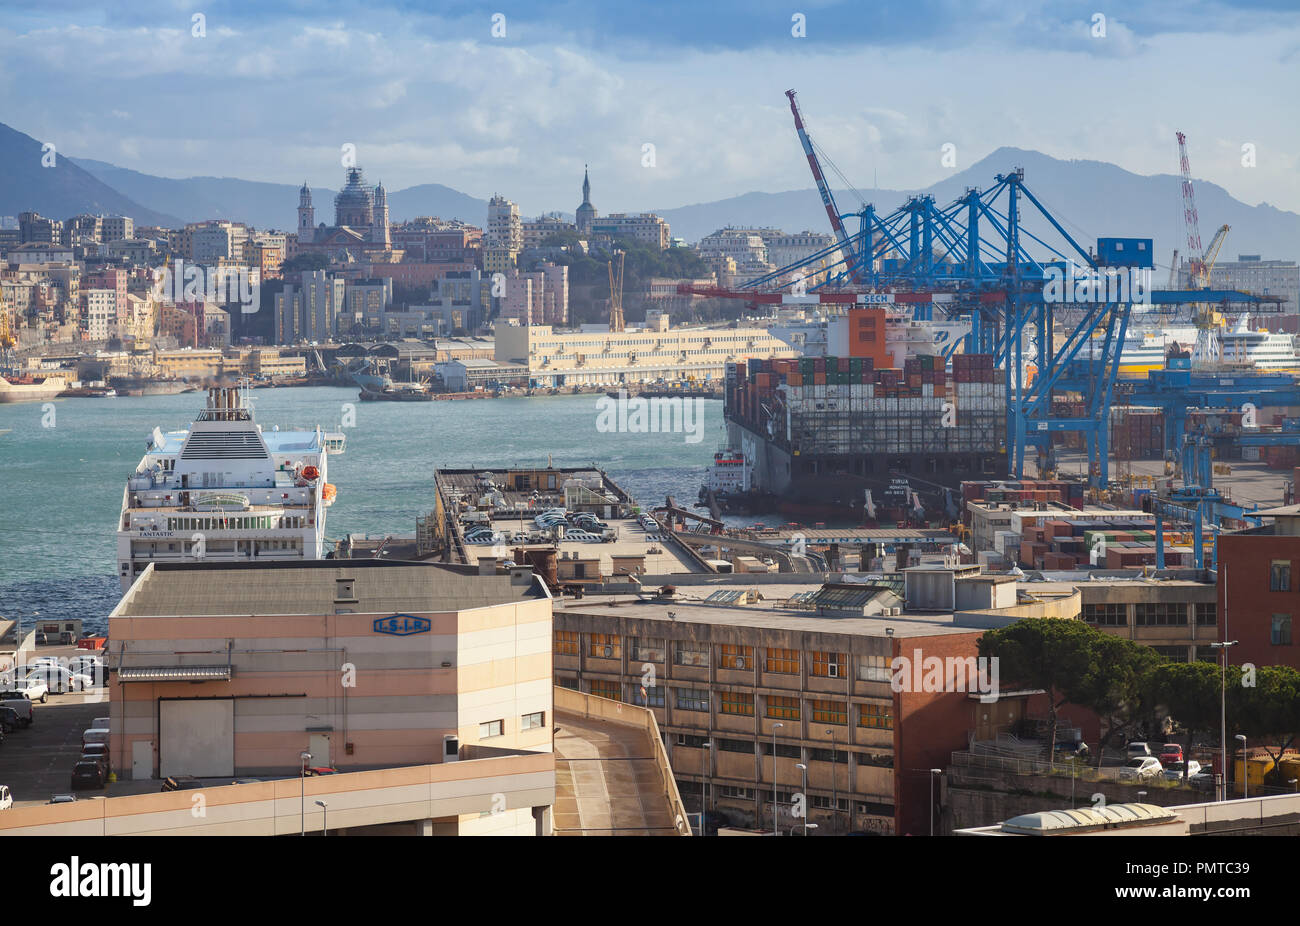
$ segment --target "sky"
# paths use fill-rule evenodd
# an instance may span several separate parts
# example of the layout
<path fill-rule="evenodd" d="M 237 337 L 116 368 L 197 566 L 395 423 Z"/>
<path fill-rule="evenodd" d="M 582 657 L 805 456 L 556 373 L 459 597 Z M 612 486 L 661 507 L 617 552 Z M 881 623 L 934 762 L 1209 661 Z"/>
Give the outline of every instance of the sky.
<path fill-rule="evenodd" d="M 530 215 L 577 206 L 584 163 L 591 167 L 594 203 L 602 213 L 676 207 L 756 191 L 776 192 L 812 186 L 784 93 L 795 88 L 812 137 L 853 187 L 924 188 L 1007 144 L 1065 158 L 1108 161 L 1140 174 L 1177 173 L 1176 130 L 1187 133 L 1193 176 L 1220 184 L 1241 201 L 1300 211 L 1300 5 L 1293 0 L 1154 2 L 1003 0 L 796 0 L 513 3 L 437 3 L 391 0 L 270 3 L 144 0 L 111 10 L 83 0 L 0 1 L 0 120 L 71 157 L 92 158 L 163 177 L 216 176 L 340 187 L 345 145 L 352 145 L 368 179 L 392 189 L 437 182 L 481 198 L 501 192 Z"/>

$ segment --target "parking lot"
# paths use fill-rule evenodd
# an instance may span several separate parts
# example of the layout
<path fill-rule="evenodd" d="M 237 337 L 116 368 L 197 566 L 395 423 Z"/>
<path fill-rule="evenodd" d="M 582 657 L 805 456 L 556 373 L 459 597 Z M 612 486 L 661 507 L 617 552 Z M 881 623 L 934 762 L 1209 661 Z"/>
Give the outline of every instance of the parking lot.
<path fill-rule="evenodd" d="M 16 807 L 46 803 L 52 794 L 69 792 L 72 769 L 81 753 L 82 733 L 94 719 L 108 714 L 107 688 L 82 693 L 50 694 L 46 703 L 33 703 L 33 725 L 8 733 L 0 750 L 0 784 L 8 784 Z M 78 791 L 78 798 L 107 793 L 96 790 Z"/>

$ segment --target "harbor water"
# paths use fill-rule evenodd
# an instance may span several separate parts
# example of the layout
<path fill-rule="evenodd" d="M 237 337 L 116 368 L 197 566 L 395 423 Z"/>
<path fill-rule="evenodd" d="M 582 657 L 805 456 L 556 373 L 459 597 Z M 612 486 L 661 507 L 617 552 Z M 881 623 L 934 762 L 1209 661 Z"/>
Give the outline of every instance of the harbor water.
<path fill-rule="evenodd" d="M 721 401 L 702 401 L 703 427 L 699 433 L 632 433 L 598 427 L 601 397 L 592 395 L 423 402 L 359 402 L 356 388 L 265 388 L 252 391 L 256 419 L 263 427 L 339 429 L 347 435 L 346 452 L 329 458 L 329 481 L 338 487 L 338 499 L 329 512 L 326 534 L 333 540 L 350 533 L 413 535 L 416 517 L 433 508 L 433 475 L 436 468 L 504 468 L 519 465 L 600 466 L 642 505 L 659 505 L 670 494 L 687 507 L 694 503 L 707 465 L 724 437 Z M 61 399 L 51 402 L 0 406 L 0 616 L 30 623 L 36 611 L 43 618 L 81 618 L 87 629 L 102 630 L 121 593 L 115 571 L 117 526 L 126 479 L 141 459 L 154 426 L 173 431 L 188 427 L 205 402 L 203 392 L 165 396 Z"/>

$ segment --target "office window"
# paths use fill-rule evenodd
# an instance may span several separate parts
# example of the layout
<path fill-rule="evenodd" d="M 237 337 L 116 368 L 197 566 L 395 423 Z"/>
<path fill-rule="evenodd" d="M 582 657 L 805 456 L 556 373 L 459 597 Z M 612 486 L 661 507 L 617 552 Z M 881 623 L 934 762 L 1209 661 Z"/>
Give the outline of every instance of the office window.
<path fill-rule="evenodd" d="M 1138 603 L 1135 607 L 1135 625 L 1140 626 L 1186 626 L 1188 618 L 1186 604 L 1180 603 L 1154 602 L 1156 603 Z"/>
<path fill-rule="evenodd" d="M 599 679 L 592 679 L 590 683 L 590 693 L 595 696 L 617 701 L 621 701 L 621 683 L 616 681 L 603 680 Z"/>
<path fill-rule="evenodd" d="M 731 786 L 724 785 L 719 788 L 719 796 L 726 799 L 747 800 L 753 800 L 754 796 L 753 790 L 745 787 Z"/>
<path fill-rule="evenodd" d="M 1196 653 L 1195 658 L 1197 662 L 1205 662 L 1215 664 L 1220 664 L 1221 658 L 1218 650 L 1208 646 L 1197 646 L 1195 649 Z"/>
<path fill-rule="evenodd" d="M 746 692 L 733 692 L 723 691 L 721 695 L 721 713 L 748 716 L 754 716 L 754 694 Z"/>
<path fill-rule="evenodd" d="M 674 661 L 676 665 L 706 667 L 709 663 L 709 646 L 705 644 L 697 644 L 684 641 L 677 641 L 674 646 Z"/>
<path fill-rule="evenodd" d="M 1292 641 L 1291 627 L 1292 621 L 1290 614 L 1273 614 L 1271 625 L 1271 645 L 1291 645 Z"/>
<path fill-rule="evenodd" d="M 800 720 L 800 703 L 798 697 L 767 696 L 766 717 L 781 720 Z"/>
<path fill-rule="evenodd" d="M 629 643 L 630 649 L 630 658 L 635 662 L 664 663 L 666 658 L 666 647 L 664 638 L 631 638 Z"/>
<path fill-rule="evenodd" d="M 541 728 L 545 725 L 545 711 L 526 714 L 521 716 L 521 730 L 529 730 Z"/>
<path fill-rule="evenodd" d="M 621 658 L 621 642 L 618 635 L 592 633 L 590 637 L 590 643 L 589 656 L 603 658 Z"/>
<path fill-rule="evenodd" d="M 1291 567 L 1290 561 L 1282 560 L 1273 560 L 1270 567 L 1270 591 L 1289 591 Z"/>
<path fill-rule="evenodd" d="M 842 748 L 830 749 L 818 748 L 809 750 L 809 757 L 810 761 L 831 762 L 838 764 L 847 764 L 849 753 L 846 749 Z"/>
<path fill-rule="evenodd" d="M 578 656 L 579 634 L 575 631 L 564 631 L 556 630 L 554 634 L 554 654 Z"/>
<path fill-rule="evenodd" d="M 882 681 L 887 682 L 891 679 L 890 663 L 889 659 L 883 656 L 864 656 L 859 658 L 858 667 L 858 679 L 866 681 Z"/>
<path fill-rule="evenodd" d="M 799 671 L 798 651 L 789 649 L 767 648 L 765 671 L 771 673 L 797 675 Z"/>
<path fill-rule="evenodd" d="M 1084 604 L 1082 612 L 1082 617 L 1085 622 L 1099 626 L 1127 626 L 1127 605 L 1122 603 L 1103 603 L 1101 604 Z"/>
<path fill-rule="evenodd" d="M 883 704 L 860 704 L 858 726 L 866 728 L 887 729 L 892 729 L 892 706 Z"/>
<path fill-rule="evenodd" d="M 659 685 L 652 686 L 640 685 L 634 689 L 633 703 L 641 706 L 661 708 L 665 706 L 665 689 Z"/>
<path fill-rule="evenodd" d="M 724 644 L 720 646 L 719 668 L 741 670 L 753 668 L 753 647 Z"/>
<path fill-rule="evenodd" d="M 1217 625 L 1217 604 L 1212 602 L 1207 603 L 1195 603 L 1195 622 L 1198 627 L 1213 626 Z"/>
<path fill-rule="evenodd" d="M 570 690 L 579 691 L 580 689 L 578 678 L 565 677 L 561 677 L 557 680 L 560 687 Z"/>
<path fill-rule="evenodd" d="M 503 735 L 504 727 L 503 720 L 495 720 L 489 722 L 481 723 L 479 730 L 479 738 L 482 739 L 499 736 Z"/>
<path fill-rule="evenodd" d="M 717 739 L 717 748 L 721 751 L 734 753 L 747 754 L 752 756 L 754 752 L 754 743 L 750 741 L 727 739 Z"/>
<path fill-rule="evenodd" d="M 815 723 L 825 723 L 837 725 L 847 725 L 847 705 L 843 702 L 824 700 L 811 700 L 812 718 Z"/>
<path fill-rule="evenodd" d="M 812 655 L 812 675 L 819 677 L 840 678 L 844 677 L 847 660 L 846 654 L 814 651 Z"/>
<path fill-rule="evenodd" d="M 706 737 L 698 735 L 678 734 L 676 738 L 676 745 L 691 748 L 700 748 L 704 747 L 707 741 Z"/>
<path fill-rule="evenodd" d="M 848 798 L 842 797 L 835 798 L 833 803 L 832 797 L 825 795 L 809 795 L 808 801 L 811 807 L 828 810 L 833 809 L 843 812 L 848 812 L 850 802 Z"/>
<path fill-rule="evenodd" d="M 708 691 L 704 689 L 675 688 L 677 708 L 684 710 L 708 712 L 710 704 L 710 696 Z"/>
<path fill-rule="evenodd" d="M 1185 663 L 1189 661 L 1188 654 L 1189 651 L 1187 646 L 1153 646 L 1152 648 L 1165 660 L 1173 662 Z"/>

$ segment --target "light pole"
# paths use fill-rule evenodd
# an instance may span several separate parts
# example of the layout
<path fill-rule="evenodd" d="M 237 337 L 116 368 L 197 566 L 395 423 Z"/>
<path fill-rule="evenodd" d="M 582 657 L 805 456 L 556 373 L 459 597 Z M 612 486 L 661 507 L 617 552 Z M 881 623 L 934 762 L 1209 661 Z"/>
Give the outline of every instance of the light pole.
<path fill-rule="evenodd" d="M 807 765 L 803 763 L 797 763 L 795 767 L 802 772 L 803 823 L 804 830 L 802 835 L 807 836 L 808 822 L 808 813 L 809 805 L 807 789 Z"/>
<path fill-rule="evenodd" d="M 773 747 L 772 751 L 773 769 L 773 823 L 774 827 L 773 836 L 779 836 L 777 811 L 778 805 L 777 782 L 777 755 L 776 751 L 777 741 L 777 735 L 776 731 L 785 725 L 780 722 L 776 722 L 773 727 Z"/>
<path fill-rule="evenodd" d="M 312 754 L 304 750 L 300 755 L 301 764 L 300 777 L 300 835 L 305 837 L 305 781 L 307 766 L 307 762 L 312 758 Z"/>
<path fill-rule="evenodd" d="M 1226 733 L 1226 672 L 1227 648 L 1236 645 L 1239 641 L 1228 641 L 1226 639 L 1222 642 L 1215 642 L 1208 645 L 1212 648 L 1220 649 L 1221 655 L 1221 764 L 1220 781 L 1218 791 L 1220 801 L 1227 800 L 1227 756 Z M 1226 569 L 1225 571 L 1225 636 L 1226 634 Z"/>
<path fill-rule="evenodd" d="M 832 805 L 831 828 L 832 834 L 836 828 L 838 820 L 838 814 L 836 762 L 837 757 L 835 732 L 833 728 L 828 728 L 826 732 L 831 736 L 832 742 Z"/>
<path fill-rule="evenodd" d="M 937 777 L 942 774 L 942 770 L 938 769 L 930 769 L 930 835 L 935 836 L 934 815 L 935 804 L 934 795 L 934 784 Z"/>
<path fill-rule="evenodd" d="M 705 835 L 706 791 L 706 777 L 708 773 L 709 763 L 711 756 L 711 740 L 706 739 L 701 746 L 701 791 L 700 836 Z"/>
<path fill-rule="evenodd" d="M 322 837 L 327 836 L 327 802 L 321 800 L 317 800 L 313 802 L 322 809 Z"/>
<path fill-rule="evenodd" d="M 1246 750 L 1247 737 L 1243 734 L 1239 734 L 1234 737 L 1240 744 L 1243 767 L 1242 781 L 1243 793 L 1243 798 L 1248 796 L 1248 760 Z"/>

